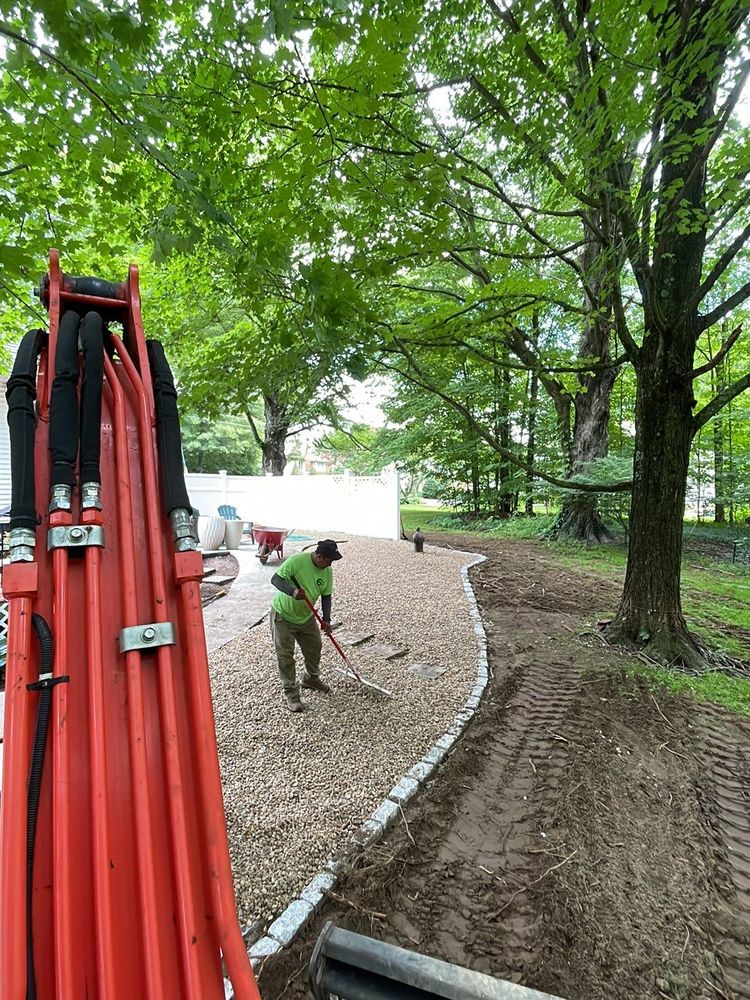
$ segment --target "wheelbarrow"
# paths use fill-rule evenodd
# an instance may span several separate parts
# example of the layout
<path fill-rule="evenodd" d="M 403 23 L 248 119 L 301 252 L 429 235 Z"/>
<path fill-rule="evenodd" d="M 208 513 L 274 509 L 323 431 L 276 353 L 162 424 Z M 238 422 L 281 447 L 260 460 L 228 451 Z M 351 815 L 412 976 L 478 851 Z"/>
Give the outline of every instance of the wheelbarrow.
<path fill-rule="evenodd" d="M 284 559 L 283 542 L 294 529 L 282 529 L 263 526 L 253 523 L 253 533 L 257 548 L 256 557 L 260 559 L 261 564 L 265 565 L 272 552 L 277 552 L 280 560 Z"/>

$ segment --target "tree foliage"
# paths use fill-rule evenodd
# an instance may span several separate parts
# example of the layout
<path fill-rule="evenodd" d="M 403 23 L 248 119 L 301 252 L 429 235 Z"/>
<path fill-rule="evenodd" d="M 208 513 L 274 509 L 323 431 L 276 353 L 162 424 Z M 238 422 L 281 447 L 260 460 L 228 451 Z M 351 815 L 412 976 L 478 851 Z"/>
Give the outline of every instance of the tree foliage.
<path fill-rule="evenodd" d="M 152 258 L 146 310 L 171 346 L 187 404 L 203 414 L 248 414 L 252 401 L 264 401 L 265 425 L 248 421 L 267 466 L 278 466 L 286 437 L 320 419 L 335 427 L 345 377 L 387 370 L 395 381 L 402 447 L 467 485 L 471 503 L 510 511 L 534 498 L 532 482 L 570 488 L 589 513 L 599 492 L 633 490 L 628 576 L 616 629 L 629 640 L 691 654 L 678 596 L 681 521 L 690 463 L 710 439 L 713 481 L 731 516 L 739 514 L 747 449 L 748 340 L 743 325 L 750 286 L 747 263 L 749 142 L 741 101 L 747 75 L 748 4 L 739 0 L 583 0 L 479 0 L 437 7 L 404 0 L 358 7 L 324 0 L 259 8 L 243 1 L 143 0 L 109 4 L 0 0 L 4 113 L 0 118 L 0 273 L 12 322 L 29 307 L 24 284 L 48 243 L 61 243 L 70 266 L 99 268 L 125 253 Z M 605 468 L 622 478 L 602 483 Z M 610 441 L 618 462 L 605 462 Z"/>

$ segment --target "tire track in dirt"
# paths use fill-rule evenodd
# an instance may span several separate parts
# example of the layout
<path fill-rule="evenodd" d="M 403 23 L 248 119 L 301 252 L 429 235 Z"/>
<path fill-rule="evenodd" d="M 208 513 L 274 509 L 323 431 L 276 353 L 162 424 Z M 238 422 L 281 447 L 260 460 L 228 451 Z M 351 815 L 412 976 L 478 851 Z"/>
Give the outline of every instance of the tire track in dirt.
<path fill-rule="evenodd" d="M 484 720 L 485 737 L 473 752 L 479 767 L 464 768 L 463 789 L 456 798 L 454 815 L 421 831 L 419 846 L 424 852 L 427 841 L 435 842 L 434 861 L 413 868 L 399 897 L 401 909 L 390 916 L 391 925 L 421 947 L 451 961 L 520 982 L 533 961 L 539 916 L 526 889 L 550 864 L 545 850 L 549 792 L 559 784 L 567 759 L 564 740 L 555 737 L 580 689 L 580 674 L 567 662 L 523 665 L 518 688 L 505 705 L 501 705 Z M 502 937 L 504 966 L 498 967 L 496 956 L 498 939 Z M 431 928 L 426 936 L 414 932 L 416 927 Z M 414 906 L 404 907 L 404 901 L 412 899 Z M 429 900 L 429 911 L 421 900 Z"/>
<path fill-rule="evenodd" d="M 699 706 L 697 727 L 699 739 L 697 750 L 705 766 L 708 781 L 709 809 L 712 828 L 726 861 L 729 880 L 734 889 L 735 905 L 732 912 L 722 909 L 716 914 L 717 948 L 722 965 L 726 985 L 736 1000 L 750 1000 L 750 727 L 733 717 L 731 729 L 726 726 L 726 714 L 714 706 L 706 704 Z M 736 736 L 738 726 L 747 737 L 741 743 Z"/>

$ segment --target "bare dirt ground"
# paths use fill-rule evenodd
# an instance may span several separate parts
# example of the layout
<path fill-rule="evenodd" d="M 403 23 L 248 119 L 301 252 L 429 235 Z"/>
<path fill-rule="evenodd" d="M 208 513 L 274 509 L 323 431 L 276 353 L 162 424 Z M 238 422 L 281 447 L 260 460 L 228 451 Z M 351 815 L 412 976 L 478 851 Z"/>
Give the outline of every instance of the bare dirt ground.
<path fill-rule="evenodd" d="M 201 602 L 204 607 L 213 601 L 225 595 L 231 586 L 239 571 L 239 563 L 236 557 L 230 553 L 215 553 L 204 555 L 204 569 L 209 573 L 200 584 Z M 226 582 L 217 583 L 215 578 Z"/>
<path fill-rule="evenodd" d="M 477 717 L 433 781 L 384 840 L 364 851 L 301 939 L 262 968 L 259 985 L 265 1000 L 307 996 L 307 965 L 313 944 L 325 921 L 571 1000 L 750 1000 L 750 723 L 712 706 L 649 691 L 622 671 L 627 659 L 602 645 L 591 626 L 599 613 L 614 606 L 618 589 L 595 575 L 560 567 L 548 552 L 532 543 L 445 536 L 446 545 L 483 552 L 490 558 L 470 573 L 487 631 L 492 680 Z"/>

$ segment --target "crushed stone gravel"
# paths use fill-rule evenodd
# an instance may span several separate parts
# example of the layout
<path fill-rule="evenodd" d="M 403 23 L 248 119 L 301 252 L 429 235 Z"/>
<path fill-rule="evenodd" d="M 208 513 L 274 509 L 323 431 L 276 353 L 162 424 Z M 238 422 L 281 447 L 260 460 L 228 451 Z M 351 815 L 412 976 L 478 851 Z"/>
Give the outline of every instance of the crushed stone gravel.
<path fill-rule="evenodd" d="M 354 833 L 406 771 L 424 755 L 451 724 L 475 685 L 478 645 L 459 569 L 474 560 L 474 554 L 427 546 L 422 554 L 415 553 L 410 543 L 357 537 L 340 546 L 344 558 L 334 565 L 333 619 L 347 629 L 373 631 L 373 641 L 344 651 L 365 676 L 394 692 L 390 699 L 356 686 L 332 669 L 343 664 L 329 640 L 323 639 L 322 675 L 333 688 L 328 696 L 303 690 L 304 713 L 293 715 L 285 706 L 267 619 L 210 655 L 219 754 L 239 915 L 251 938 L 256 937 L 326 864 L 352 841 Z M 408 655 L 390 661 L 368 654 L 368 646 L 376 642 L 408 646 Z M 407 668 L 417 661 L 447 667 L 439 677 L 427 680 Z M 297 649 L 298 677 L 301 673 L 301 658 Z"/>

